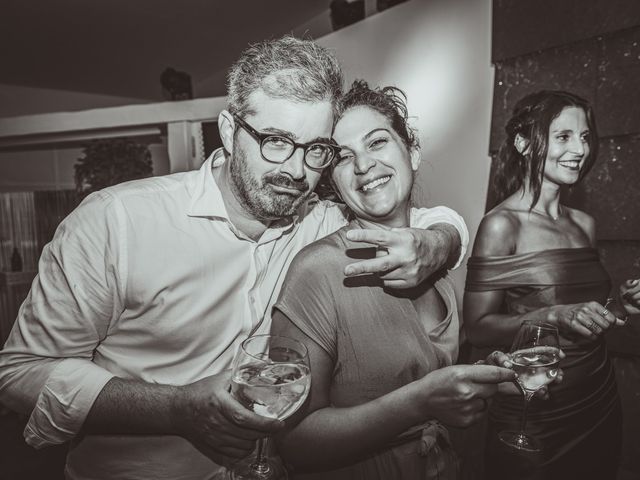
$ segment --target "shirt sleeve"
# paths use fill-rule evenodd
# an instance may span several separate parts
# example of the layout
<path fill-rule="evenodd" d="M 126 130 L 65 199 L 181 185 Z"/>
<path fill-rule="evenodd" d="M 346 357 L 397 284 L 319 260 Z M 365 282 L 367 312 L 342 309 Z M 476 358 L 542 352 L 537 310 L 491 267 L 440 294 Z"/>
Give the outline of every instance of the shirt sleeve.
<path fill-rule="evenodd" d="M 94 350 L 105 337 L 112 318 L 116 317 L 123 308 L 124 284 L 118 272 L 126 272 L 126 250 L 122 248 L 119 236 L 124 235 L 122 206 L 106 192 L 100 192 L 90 196 L 60 224 L 52 240 L 43 250 L 39 263 L 39 272 L 26 299 L 20 308 L 16 322 L 0 355 L 0 400 L 10 408 L 31 414 L 25 432 L 26 442 L 36 448 L 68 441 L 78 433 L 96 397 L 113 374 L 92 362 Z"/>
<path fill-rule="evenodd" d="M 328 248 L 318 248 L 320 244 L 313 244 L 301 251 L 295 258 L 288 271 L 278 300 L 273 307 L 279 310 L 294 324 L 323 349 L 335 363 L 337 356 L 336 334 L 337 330 L 337 318 L 334 294 L 331 287 L 333 282 L 331 276 L 342 280 L 342 276 L 331 275 L 331 255 Z"/>
<path fill-rule="evenodd" d="M 460 255 L 454 267 L 454 269 L 461 265 L 467 251 L 469 240 L 469 234 L 464 220 L 456 211 L 444 206 L 438 206 L 430 208 L 419 208 L 421 209 L 412 208 L 410 219 L 410 227 L 426 229 L 438 223 L 445 223 L 450 224 L 458 230 L 460 236 L 461 244 Z"/>

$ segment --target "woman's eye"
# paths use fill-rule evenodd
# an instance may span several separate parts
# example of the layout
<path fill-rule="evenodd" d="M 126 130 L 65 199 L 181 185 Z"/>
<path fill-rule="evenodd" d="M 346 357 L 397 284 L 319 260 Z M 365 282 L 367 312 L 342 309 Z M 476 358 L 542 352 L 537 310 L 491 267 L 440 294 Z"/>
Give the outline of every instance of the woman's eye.
<path fill-rule="evenodd" d="M 353 157 L 353 155 L 349 154 L 347 155 L 341 155 L 337 157 L 336 162 L 337 165 L 341 165 L 350 162 Z"/>
<path fill-rule="evenodd" d="M 565 134 L 561 134 L 563 135 L 558 135 L 556 138 L 560 141 L 562 142 L 566 142 L 568 140 L 569 136 Z"/>
<path fill-rule="evenodd" d="M 590 138 L 590 132 L 589 134 L 588 132 L 581 135 L 581 140 L 584 142 L 588 142 Z"/>
<path fill-rule="evenodd" d="M 370 143 L 369 147 L 374 149 L 379 148 L 380 148 L 385 145 L 388 141 L 388 139 L 384 138 L 377 138 L 379 139 L 375 139 Z"/>

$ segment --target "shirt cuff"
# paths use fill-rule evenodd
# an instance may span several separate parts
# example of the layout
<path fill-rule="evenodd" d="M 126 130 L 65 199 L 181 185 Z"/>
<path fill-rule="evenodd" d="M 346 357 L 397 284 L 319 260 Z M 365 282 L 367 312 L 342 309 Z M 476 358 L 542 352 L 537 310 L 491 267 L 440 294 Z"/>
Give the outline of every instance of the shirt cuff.
<path fill-rule="evenodd" d="M 58 364 L 49 377 L 40 394 L 24 431 L 25 442 L 36 449 L 69 441 L 78 434 L 90 409 L 98 395 L 105 385 L 114 375 L 88 360 L 70 358 L 64 360 Z"/>
<path fill-rule="evenodd" d="M 453 269 L 459 268 L 466 254 L 469 241 L 469 234 L 464 220 L 456 211 L 444 206 L 437 206 L 430 208 L 422 208 L 418 209 L 412 208 L 411 212 L 410 221 L 411 227 L 426 229 L 438 223 L 446 223 L 454 226 L 459 233 L 460 237 L 460 255 Z"/>

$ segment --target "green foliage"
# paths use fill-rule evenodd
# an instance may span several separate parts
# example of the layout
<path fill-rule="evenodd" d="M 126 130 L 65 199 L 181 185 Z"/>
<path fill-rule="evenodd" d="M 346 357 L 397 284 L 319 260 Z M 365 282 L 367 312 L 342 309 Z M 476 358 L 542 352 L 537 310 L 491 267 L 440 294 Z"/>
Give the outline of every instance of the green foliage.
<path fill-rule="evenodd" d="M 79 193 L 84 195 L 100 189 L 126 181 L 152 176 L 152 169 L 151 154 L 147 145 L 137 143 L 129 139 L 107 139 L 93 141 L 85 146 L 82 157 L 78 159 L 74 167 L 76 188 Z"/>

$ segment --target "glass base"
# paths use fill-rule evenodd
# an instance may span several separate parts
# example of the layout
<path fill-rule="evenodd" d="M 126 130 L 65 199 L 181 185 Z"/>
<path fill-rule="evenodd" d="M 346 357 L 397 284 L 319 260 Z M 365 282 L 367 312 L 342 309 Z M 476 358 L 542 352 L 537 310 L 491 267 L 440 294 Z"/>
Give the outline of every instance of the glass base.
<path fill-rule="evenodd" d="M 498 434 L 499 439 L 504 443 L 509 446 L 516 449 L 528 452 L 540 452 L 542 449 L 540 442 L 534 438 L 521 432 L 509 431 L 503 431 Z"/>
<path fill-rule="evenodd" d="M 258 465 L 254 455 L 245 460 L 235 464 L 232 470 L 230 470 L 230 480 L 288 480 L 288 474 L 281 461 L 277 458 L 268 458 L 262 463 Z"/>

